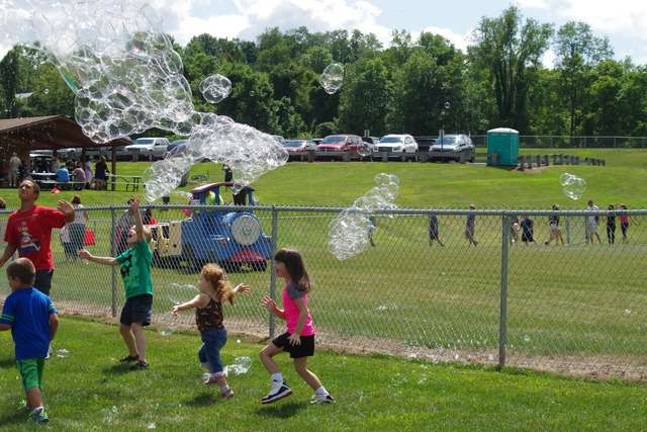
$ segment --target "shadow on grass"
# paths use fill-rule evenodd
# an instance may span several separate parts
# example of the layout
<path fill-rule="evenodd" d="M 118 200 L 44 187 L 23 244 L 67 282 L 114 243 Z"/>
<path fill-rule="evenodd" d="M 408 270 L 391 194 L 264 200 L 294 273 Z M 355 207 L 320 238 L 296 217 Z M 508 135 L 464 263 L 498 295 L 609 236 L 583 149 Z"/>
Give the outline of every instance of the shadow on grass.
<path fill-rule="evenodd" d="M 115 364 L 111 366 L 102 369 L 103 374 L 109 376 L 115 376 L 122 375 L 138 371 L 136 369 L 132 369 L 132 365 L 128 364 Z"/>
<path fill-rule="evenodd" d="M 11 413 L 3 415 L 0 419 L 0 429 L 5 426 L 17 424 L 22 424 L 27 422 L 29 411 L 25 408 L 26 409 L 17 410 Z"/>
<path fill-rule="evenodd" d="M 283 418 L 289 418 L 295 415 L 302 410 L 308 406 L 308 402 L 303 401 L 301 402 L 291 402 L 283 404 L 270 406 L 265 406 L 260 408 L 256 410 L 256 414 L 264 417 Z"/>
<path fill-rule="evenodd" d="M 204 392 L 197 395 L 192 399 L 185 401 L 184 405 L 191 407 L 202 407 L 209 406 L 215 403 L 217 400 L 213 392 Z"/>
<path fill-rule="evenodd" d="M 0 368 L 15 368 L 16 366 L 16 364 L 15 359 L 11 358 L 2 358 L 4 359 L 0 359 Z"/>

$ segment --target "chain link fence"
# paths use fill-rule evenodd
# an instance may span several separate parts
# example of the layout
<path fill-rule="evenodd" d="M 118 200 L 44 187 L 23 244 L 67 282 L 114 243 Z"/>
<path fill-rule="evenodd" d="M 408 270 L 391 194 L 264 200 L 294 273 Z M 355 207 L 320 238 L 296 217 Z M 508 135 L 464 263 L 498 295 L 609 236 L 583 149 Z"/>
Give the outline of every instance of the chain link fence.
<path fill-rule="evenodd" d="M 189 312 L 176 319 L 169 314 L 173 304 L 196 296 L 199 270 L 205 262 L 219 262 L 227 271 L 232 283 L 246 282 L 254 289 L 224 308 L 229 331 L 266 337 L 283 331 L 283 323 L 274 321 L 259 302 L 265 294 L 279 299 L 283 281 L 275 279 L 271 257 L 278 247 L 290 247 L 301 251 L 314 284 L 309 301 L 321 343 L 337 350 L 351 352 L 375 352 L 442 361 L 514 366 L 572 374 L 647 379 L 647 210 L 628 210 L 621 218 L 629 224 L 623 229 L 619 213 L 609 218 L 607 212 L 486 210 L 400 210 L 376 214 L 370 249 L 353 258 L 339 262 L 328 250 L 329 223 L 341 209 L 288 207 L 153 206 L 145 217 L 154 233 L 154 324 L 159 328 L 191 328 L 194 317 Z M 76 256 L 81 246 L 100 256 L 114 256 L 125 248 L 125 234 L 133 222 L 126 208 L 86 208 L 87 222 L 81 229 L 71 227 L 53 232 L 52 247 L 56 263 L 52 293 L 56 305 L 65 313 L 116 318 L 124 301 L 119 268 L 84 262 Z M 0 279 L 0 299 L 10 292 L 5 278 Z M 549 218 L 559 217 L 559 227 L 549 227 Z M 0 222 L 4 228 L 8 212 L 2 212 Z"/>
<path fill-rule="evenodd" d="M 615 136 L 578 136 L 556 135 L 520 135 L 520 146 L 523 148 L 615 148 L 619 149 L 628 148 L 647 148 L 647 137 Z M 475 146 L 480 147 L 487 147 L 487 135 L 470 135 Z"/>

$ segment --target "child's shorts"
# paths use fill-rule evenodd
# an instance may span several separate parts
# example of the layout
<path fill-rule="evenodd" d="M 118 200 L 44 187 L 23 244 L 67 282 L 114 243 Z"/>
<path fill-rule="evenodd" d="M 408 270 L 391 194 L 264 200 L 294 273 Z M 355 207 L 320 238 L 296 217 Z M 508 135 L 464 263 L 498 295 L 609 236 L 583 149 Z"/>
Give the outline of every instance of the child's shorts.
<path fill-rule="evenodd" d="M 16 364 L 22 379 L 23 389 L 27 392 L 32 389 L 37 388 L 42 389 L 42 381 L 44 366 L 44 359 L 27 359 L 23 360 L 17 360 Z"/>
<path fill-rule="evenodd" d="M 152 313 L 152 307 L 153 297 L 150 295 L 146 294 L 128 298 L 122 309 L 120 319 L 120 323 L 124 325 L 129 326 L 134 323 L 138 323 L 144 326 L 150 325 Z"/>
<path fill-rule="evenodd" d="M 290 334 L 286 332 L 275 338 L 272 342 L 274 345 L 282 349 L 290 354 L 290 358 L 298 358 L 312 356 L 314 355 L 315 347 L 315 335 L 307 336 L 300 336 L 301 344 L 299 345 L 292 345 L 289 340 Z"/>

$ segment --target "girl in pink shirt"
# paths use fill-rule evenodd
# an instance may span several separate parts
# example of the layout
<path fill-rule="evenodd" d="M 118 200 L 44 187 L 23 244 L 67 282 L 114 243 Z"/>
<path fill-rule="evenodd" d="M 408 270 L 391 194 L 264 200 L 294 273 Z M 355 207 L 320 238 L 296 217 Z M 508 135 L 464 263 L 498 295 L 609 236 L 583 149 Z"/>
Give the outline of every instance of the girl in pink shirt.
<path fill-rule="evenodd" d="M 273 299 L 266 295 L 262 300 L 263 305 L 273 314 L 286 321 L 287 331 L 273 340 L 270 344 L 265 347 L 260 354 L 260 359 L 272 377 L 271 391 L 261 399 L 261 403 L 268 404 L 291 395 L 292 391 L 285 381 L 273 357 L 282 352 L 288 352 L 293 360 L 295 369 L 301 377 L 315 392 L 311 400 L 312 404 L 331 403 L 335 401 L 322 384 L 317 376 L 307 368 L 307 358 L 314 355 L 315 347 L 315 330 L 310 312 L 308 308 L 308 293 L 310 289 L 310 281 L 301 255 L 296 250 L 280 249 L 274 257 L 276 275 L 285 280 L 285 285 L 282 291 L 282 299 L 283 309 L 279 309 Z"/>

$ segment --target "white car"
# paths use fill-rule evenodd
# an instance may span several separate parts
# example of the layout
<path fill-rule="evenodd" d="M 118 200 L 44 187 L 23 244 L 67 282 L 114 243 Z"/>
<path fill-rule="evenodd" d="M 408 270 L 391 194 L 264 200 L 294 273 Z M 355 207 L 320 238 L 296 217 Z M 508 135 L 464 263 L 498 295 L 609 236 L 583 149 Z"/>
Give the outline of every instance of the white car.
<path fill-rule="evenodd" d="M 135 140 L 133 144 L 125 147 L 125 150 L 130 154 L 145 157 L 151 159 L 155 158 L 160 159 L 166 155 L 168 147 L 170 143 L 167 138 L 139 138 Z"/>
<path fill-rule="evenodd" d="M 377 152 L 400 153 L 416 153 L 418 150 L 418 145 L 413 136 L 405 134 L 390 134 L 381 138 L 377 144 L 376 149 Z"/>

